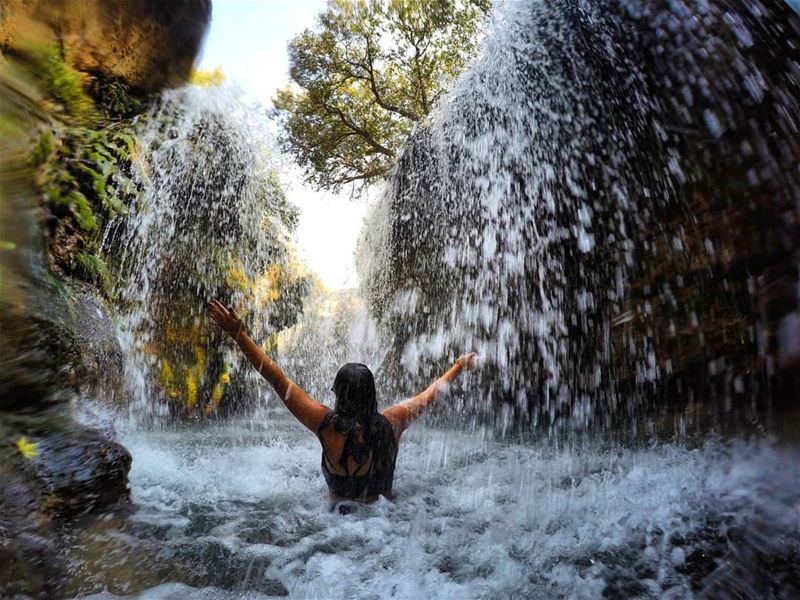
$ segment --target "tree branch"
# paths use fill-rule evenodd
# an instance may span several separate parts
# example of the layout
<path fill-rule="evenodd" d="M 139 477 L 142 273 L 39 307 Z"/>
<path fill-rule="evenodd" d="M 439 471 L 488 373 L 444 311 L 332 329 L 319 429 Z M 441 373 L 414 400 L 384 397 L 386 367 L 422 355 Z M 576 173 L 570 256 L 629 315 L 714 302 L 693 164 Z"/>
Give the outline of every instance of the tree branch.
<path fill-rule="evenodd" d="M 367 48 L 367 71 L 369 75 L 367 79 L 374 97 L 379 106 L 387 110 L 394 112 L 415 122 L 419 121 L 420 116 L 413 112 L 408 111 L 396 105 L 389 103 L 383 99 L 377 87 L 377 83 L 375 77 L 373 59 L 370 40 L 368 36 L 364 33 L 364 37 Z"/>
<path fill-rule="evenodd" d="M 320 102 L 319 105 L 331 114 L 336 115 L 343 124 L 361 137 L 373 148 L 377 151 L 390 157 L 394 157 L 394 152 L 377 142 L 366 129 L 355 124 L 339 109 L 324 102 Z"/>
<path fill-rule="evenodd" d="M 360 173 L 356 175 L 348 176 L 343 176 L 339 178 L 334 178 L 332 181 L 337 185 L 341 185 L 357 181 L 371 179 L 383 175 L 390 169 L 387 166 L 387 168 L 368 171 L 364 173 Z"/>
<path fill-rule="evenodd" d="M 430 106 L 428 102 L 427 92 L 422 75 L 422 69 L 420 63 L 420 59 L 422 54 L 416 41 L 412 41 L 411 43 L 414 49 L 414 69 L 416 72 L 420 94 L 420 98 L 422 106 L 423 114 L 428 114 L 430 111 Z"/>

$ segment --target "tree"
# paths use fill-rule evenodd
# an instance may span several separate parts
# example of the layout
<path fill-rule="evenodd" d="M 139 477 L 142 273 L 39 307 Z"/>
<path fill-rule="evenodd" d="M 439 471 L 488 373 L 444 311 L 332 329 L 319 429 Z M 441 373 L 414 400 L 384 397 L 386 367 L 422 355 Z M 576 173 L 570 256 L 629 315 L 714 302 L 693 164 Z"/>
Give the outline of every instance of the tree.
<path fill-rule="evenodd" d="M 203 87 L 218 87 L 227 79 L 222 69 L 221 65 L 217 65 L 213 70 L 192 69 L 189 79 L 190 83 Z"/>
<path fill-rule="evenodd" d="M 306 180 L 318 187 L 336 190 L 349 183 L 360 183 L 360 190 L 390 170 L 398 153 L 415 124 L 427 115 L 445 89 L 475 52 L 481 25 L 491 6 L 490 0 L 331 0 L 326 10 L 318 18 L 317 27 L 303 32 L 289 43 L 290 76 L 294 85 L 278 91 L 274 99 L 275 115 L 282 126 L 282 146 L 292 154 L 303 168 Z"/>

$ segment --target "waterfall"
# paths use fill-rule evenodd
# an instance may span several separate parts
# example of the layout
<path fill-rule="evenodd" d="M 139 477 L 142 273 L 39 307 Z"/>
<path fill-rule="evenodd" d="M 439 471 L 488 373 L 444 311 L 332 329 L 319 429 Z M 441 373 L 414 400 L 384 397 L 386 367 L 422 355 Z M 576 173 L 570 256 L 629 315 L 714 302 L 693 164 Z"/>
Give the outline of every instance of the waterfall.
<path fill-rule="evenodd" d="M 3 277 L 14 328 L 0 331 L 14 342 L 0 348 L 10 372 L 0 430 L 0 597 L 161 598 L 781 598 L 800 597 L 800 460 L 797 401 L 800 326 L 800 18 L 781 2 L 705 0 L 511 0 L 500 5 L 479 56 L 427 121 L 419 124 L 365 225 L 357 252 L 361 288 L 329 293 L 297 263 L 290 239 L 298 216 L 282 191 L 266 121 L 228 86 L 165 91 L 136 122 L 130 172 L 107 179 L 109 191 L 131 181 L 137 198 L 104 232 L 102 253 L 116 279 L 107 297 L 74 303 L 39 258 L 36 198 L 12 186 L 0 224 Z M 301 424 L 205 315 L 210 297 L 235 306 L 251 333 L 293 380 L 322 402 L 330 401 L 334 374 L 343 362 L 366 362 L 375 372 L 381 407 L 421 390 L 456 356 L 475 349 L 489 359 L 486 368 L 461 375 L 401 437 L 391 499 L 333 507 L 320 468 L 320 439 Z M 55 314 L 102 312 L 106 298 L 119 327 L 131 419 L 118 419 L 103 395 L 78 402 L 82 425 L 77 429 L 67 411 L 79 343 L 105 351 L 93 319 L 77 319 L 86 335 L 63 338 L 63 328 L 39 306 L 28 315 L 28 294 Z M 14 137 L 26 138 L 38 100 L 15 92 L 0 112 L 22 113 Z M 699 427 L 703 418 L 718 426 L 727 415 L 747 418 L 729 431 Z M 130 455 L 104 438 L 115 433 Z M 98 472 L 96 456 L 115 468 Z"/>
<path fill-rule="evenodd" d="M 359 261 L 362 290 L 391 348 L 387 362 L 397 364 L 393 377 L 401 388 L 433 376 L 445 360 L 472 349 L 488 356 L 491 367 L 485 381 L 502 412 L 483 402 L 472 412 L 516 426 L 580 427 L 637 424 L 639 413 L 653 403 L 661 410 L 714 400 L 719 410 L 739 409 L 751 421 L 778 395 L 791 396 L 792 371 L 776 372 L 774 359 L 793 345 L 778 346 L 775 334 L 781 321 L 797 313 L 798 236 L 800 80 L 797 75 L 799 17 L 785 5 L 661 2 L 576 2 L 508 2 L 498 13 L 478 59 L 409 142 L 365 230 Z"/>
<path fill-rule="evenodd" d="M 302 276 L 290 272 L 289 232 L 298 217 L 282 192 L 269 147 L 270 136 L 262 119 L 242 104 L 232 89 L 187 87 L 165 92 L 152 109 L 137 122 L 138 146 L 133 174 L 142 192 L 129 217 L 111 226 L 104 242 L 107 251 L 118 258 L 122 273 L 117 291 L 121 317 L 121 338 L 126 358 L 126 376 L 136 418 L 153 421 L 172 415 L 189 416 L 215 415 L 235 409 L 257 393 L 247 387 L 247 377 L 232 377 L 242 369 L 241 359 L 206 316 L 206 303 L 214 297 L 237 308 L 257 339 L 294 321 L 308 284 Z"/>
<path fill-rule="evenodd" d="M 314 398 L 324 402 L 332 397 L 331 389 L 335 374 L 342 365 L 349 362 L 363 363 L 380 374 L 386 352 L 375 322 L 370 316 L 364 303 L 355 290 L 339 290 L 318 295 L 308 302 L 302 318 L 295 326 L 281 332 L 278 337 L 275 360 L 292 379 L 296 381 Z M 389 404 L 392 399 L 379 376 L 376 380 L 381 404 Z"/>

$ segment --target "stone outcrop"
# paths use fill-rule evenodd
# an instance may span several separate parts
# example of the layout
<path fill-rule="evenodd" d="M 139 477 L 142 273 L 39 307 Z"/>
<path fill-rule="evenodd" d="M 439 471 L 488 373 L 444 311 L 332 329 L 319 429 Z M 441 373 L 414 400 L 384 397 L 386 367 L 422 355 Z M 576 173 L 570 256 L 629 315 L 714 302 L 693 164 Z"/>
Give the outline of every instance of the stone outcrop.
<path fill-rule="evenodd" d="M 210 19 L 210 1 L 101 0 L 89 1 L 4 0 L 0 6 L 0 120 L 4 129 L 0 145 L 0 597 L 53 597 L 61 595 L 69 568 L 64 550 L 69 543 L 64 525 L 82 516 L 120 511 L 129 505 L 128 475 L 132 458 L 107 424 L 91 427 L 77 420 L 87 396 L 108 407 L 122 400 L 122 354 L 106 298 L 108 273 L 99 255 L 99 236 L 104 220 L 126 211 L 110 190 L 119 186 L 107 172 L 125 163 L 112 161 L 108 142 L 114 137 L 120 157 L 132 151 L 133 139 L 121 126 L 145 106 L 146 94 L 186 80 Z M 68 225 L 85 236 L 84 245 L 69 246 L 80 237 L 56 235 Z M 82 173 L 70 173 L 62 166 L 62 162 L 82 166 Z M 79 257 L 76 268 L 66 268 Z"/>
<path fill-rule="evenodd" d="M 483 410 L 486 417 L 567 427 L 636 425 L 643 411 L 671 411 L 699 404 L 704 412 L 762 424 L 772 405 L 789 406 L 798 380 L 797 342 L 800 338 L 797 296 L 800 239 L 797 118 L 800 102 L 796 61 L 800 17 L 781 2 L 755 15 L 736 3 L 719 2 L 697 11 L 657 0 L 613 3 L 596 10 L 586 3 L 510 3 L 475 65 L 460 79 L 447 103 L 411 139 L 366 230 L 360 270 L 369 304 L 394 343 L 388 363 L 404 365 L 396 375 L 401 388 L 416 387 L 440 368 L 439 357 L 473 348 L 487 354 L 493 366 L 485 382 L 506 410 Z"/>
<path fill-rule="evenodd" d="M 5 0 L 0 9 L 0 49 L 13 50 L 26 43 L 35 42 L 45 43 L 56 41 L 69 48 L 71 62 L 81 71 L 99 74 L 106 78 L 123 80 L 132 87 L 145 91 L 154 91 L 186 81 L 203 40 L 211 15 L 211 0 L 97 0 L 76 2 L 71 0 Z"/>

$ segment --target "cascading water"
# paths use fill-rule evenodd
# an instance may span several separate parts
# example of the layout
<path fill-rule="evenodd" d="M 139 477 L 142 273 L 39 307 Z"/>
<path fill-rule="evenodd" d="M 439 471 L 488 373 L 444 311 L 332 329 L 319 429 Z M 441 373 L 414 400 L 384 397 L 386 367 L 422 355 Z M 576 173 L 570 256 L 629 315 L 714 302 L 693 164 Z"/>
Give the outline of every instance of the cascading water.
<path fill-rule="evenodd" d="M 651 2 L 509 2 L 475 65 L 463 75 L 442 107 L 413 136 L 365 233 L 360 262 L 362 288 L 389 338 L 400 387 L 429 378 L 443 356 L 474 347 L 494 364 L 494 376 L 486 379 L 503 403 L 502 424 L 542 423 L 553 428 L 640 424 L 639 409 L 652 399 L 662 408 L 700 401 L 748 412 L 747 420 L 756 421 L 774 395 L 790 397 L 799 358 L 775 342 L 781 320 L 797 314 L 799 175 L 798 17 L 786 4 Z M 780 354 L 793 368 L 776 374 L 775 363 Z"/>
<path fill-rule="evenodd" d="M 763 51 L 766 43 L 751 17 L 763 18 L 769 31 L 795 32 L 760 4 L 749 3 L 749 16 L 719 6 L 624 2 L 598 6 L 588 2 L 507 2 L 477 61 L 429 123 L 415 134 L 364 233 L 360 251 L 364 296 L 390 338 L 385 346 L 354 295 L 345 291 L 310 305 L 301 324 L 278 336 L 278 359 L 298 382 L 324 402 L 335 370 L 345 360 L 365 361 L 377 370 L 378 381 L 412 394 L 430 364 L 474 348 L 488 355 L 502 379 L 470 380 L 475 412 L 487 415 L 463 430 L 416 424 L 402 438 L 393 501 L 381 500 L 345 516 L 328 510 L 317 442 L 283 411 L 175 430 L 124 429 L 123 441 L 134 457 L 131 477 L 135 514 L 101 519 L 72 532 L 70 593 L 174 598 L 367 597 L 419 598 L 792 597 L 800 593 L 800 459 L 795 440 L 652 437 L 647 445 L 617 446 L 606 436 L 528 436 L 524 444 L 498 438 L 492 419 L 545 417 L 547 422 L 583 425 L 598 416 L 627 414 L 648 390 L 668 391 L 666 357 L 678 371 L 715 326 L 701 321 L 717 317 L 730 347 L 709 339 L 709 363 L 751 348 L 754 342 L 727 300 L 710 312 L 695 292 L 742 286 L 730 240 L 705 237 L 709 216 L 689 211 L 705 204 L 718 208 L 731 225 L 742 224 L 730 207 L 746 200 L 771 212 L 797 198 L 797 172 L 787 168 L 797 140 L 777 141 L 768 129 L 794 130 L 797 60 Z M 203 303 L 212 294 L 251 311 L 251 330 L 258 342 L 293 322 L 298 303 L 259 305 L 259 286 L 236 282 L 278 279 L 273 269 L 288 259 L 270 248 L 266 233 L 290 222 L 279 195 L 262 192 L 272 173 L 257 121 L 224 90 L 169 91 L 141 125 L 138 176 L 146 196 L 124 229 L 109 231 L 107 248 L 128 247 L 121 257 L 130 281 L 119 292 L 132 393 L 151 415 L 177 395 L 184 415 L 194 376 L 197 407 L 210 405 L 224 363 L 233 387 L 243 376 L 231 347 L 202 320 Z M 759 395 L 736 362 L 720 364 L 718 375 L 737 393 Z M 783 264 L 793 220 L 773 222 L 772 264 Z M 731 78 L 708 79 L 717 51 L 731 60 Z M 791 70 L 759 71 L 755 53 Z M 664 65 L 678 57 L 700 61 L 698 70 Z M 499 396 L 515 409 L 496 411 L 492 402 Z M 663 325 L 676 336 L 642 335 Z M 751 152 L 736 163 L 737 150 L 748 139 Z M 762 120 L 740 120 L 762 105 Z M 438 403 L 449 418 L 456 412 L 445 401 Z M 741 177 L 758 179 L 741 191 Z M 739 124 L 735 142 L 724 137 Z"/>
<path fill-rule="evenodd" d="M 303 317 L 297 325 L 280 333 L 275 355 L 276 360 L 290 377 L 303 382 L 304 389 L 314 397 L 324 401 L 330 397 L 333 378 L 338 369 L 347 362 L 360 362 L 368 365 L 379 372 L 386 353 L 374 320 L 370 317 L 362 300 L 354 290 L 341 290 L 320 295 L 308 302 Z"/>
<path fill-rule="evenodd" d="M 139 420 L 148 416 L 214 414 L 235 409 L 254 390 L 241 389 L 240 357 L 223 343 L 223 337 L 205 317 L 207 301 L 215 298 L 240 308 L 255 336 L 264 337 L 265 331 L 290 325 L 298 313 L 308 285 L 301 276 L 289 272 L 289 231 L 296 220 L 296 212 L 286 201 L 270 158 L 269 137 L 264 127 L 227 87 L 206 89 L 189 87 L 168 92 L 138 125 L 140 144 L 135 174 L 144 192 L 134 212 L 119 229 L 112 226 L 105 245 L 112 253 L 119 247 L 124 282 L 118 294 L 122 315 L 122 339 L 127 361 L 126 376 Z M 228 385 L 233 378 L 240 389 Z"/>

